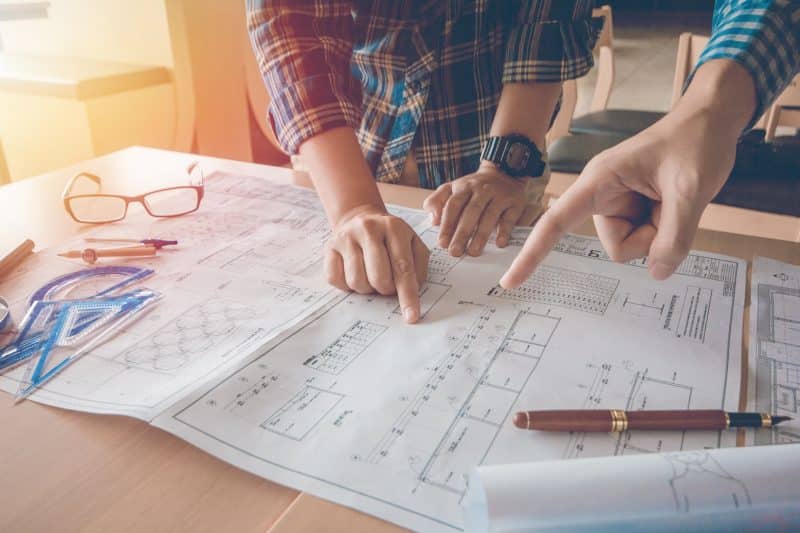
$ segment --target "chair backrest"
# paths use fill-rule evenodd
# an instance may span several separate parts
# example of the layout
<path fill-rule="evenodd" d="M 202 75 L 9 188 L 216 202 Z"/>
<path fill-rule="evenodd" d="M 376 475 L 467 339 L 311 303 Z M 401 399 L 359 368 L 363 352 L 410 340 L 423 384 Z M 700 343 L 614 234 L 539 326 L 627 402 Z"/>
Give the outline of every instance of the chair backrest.
<path fill-rule="evenodd" d="M 603 19 L 603 25 L 594 48 L 594 52 L 597 56 L 597 77 L 589 111 L 594 112 L 606 109 L 614 82 L 615 70 L 613 48 L 613 14 L 610 6 L 605 5 L 593 10 L 592 15 L 594 19 Z M 570 125 L 577 105 L 578 89 L 576 80 L 567 80 L 563 83 L 560 110 L 547 135 L 547 143 L 550 144 L 559 138 L 568 134 Z"/>
<path fill-rule="evenodd" d="M 613 46 L 613 18 L 612 9 L 608 4 L 594 9 L 592 14 L 593 18 L 603 18 L 603 25 L 595 46 L 594 52 L 597 57 L 597 77 L 590 107 L 590 112 L 601 111 L 607 107 L 613 87 L 615 76 L 615 66 Z"/>
<path fill-rule="evenodd" d="M 774 102 L 767 113 L 767 117 L 765 127 L 766 132 L 765 138 L 768 142 L 774 139 L 777 127 L 782 125 L 800 128 L 800 75 L 797 75 L 790 83 Z"/>
<path fill-rule="evenodd" d="M 709 41 L 709 37 L 696 35 L 689 33 L 682 33 L 679 38 L 678 48 L 670 107 L 671 109 L 675 107 L 682 94 L 684 86 L 692 69 L 697 62 L 703 50 Z"/>
<path fill-rule="evenodd" d="M 604 46 L 613 47 L 614 36 L 613 25 L 613 15 L 611 5 L 604 5 L 600 7 L 592 10 L 592 18 L 597 19 L 603 18 L 603 25 L 595 46 L 595 51 L 597 51 L 599 47 Z"/>
<path fill-rule="evenodd" d="M 776 100 L 775 100 L 774 104 L 782 107 L 800 107 L 800 75 L 796 75 L 793 79 Z"/>
<path fill-rule="evenodd" d="M 576 80 L 566 80 L 562 86 L 562 93 L 559 111 L 548 132 L 546 138 L 546 144 L 550 145 L 559 138 L 568 135 L 570 126 L 577 103 L 578 91 Z"/>

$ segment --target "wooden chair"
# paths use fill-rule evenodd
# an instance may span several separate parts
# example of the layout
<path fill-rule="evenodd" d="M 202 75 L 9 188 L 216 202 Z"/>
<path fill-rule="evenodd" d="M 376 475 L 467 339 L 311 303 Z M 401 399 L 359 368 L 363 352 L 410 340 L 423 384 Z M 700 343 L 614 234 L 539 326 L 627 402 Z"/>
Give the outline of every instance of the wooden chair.
<path fill-rule="evenodd" d="M 574 126 L 581 118 L 573 119 L 569 131 L 574 134 L 555 138 L 548 151 L 551 169 L 557 172 L 580 173 L 585 165 L 597 154 L 616 145 L 659 120 L 666 113 L 629 110 L 605 110 L 595 125 L 607 124 L 608 128 L 596 127 L 587 128 L 577 133 Z M 709 38 L 685 33 L 679 39 L 672 95 L 671 108 L 677 103 L 692 67 L 696 63 Z M 561 118 L 558 133 L 563 132 L 563 125 L 567 118 Z M 572 79 L 570 85 L 578 86 Z"/>
<path fill-rule="evenodd" d="M 592 134 L 626 136 L 630 136 L 645 129 L 663 117 L 664 113 L 644 110 L 618 109 L 607 109 L 607 105 L 610 98 L 615 77 L 614 49 L 613 44 L 613 19 L 611 7 L 606 5 L 593 10 L 593 18 L 603 20 L 603 28 L 598 38 L 595 49 L 597 69 L 597 78 L 588 114 L 572 118 L 568 132 L 575 134 Z"/>
<path fill-rule="evenodd" d="M 778 126 L 788 126 L 796 128 L 800 128 L 800 74 L 794 78 L 790 84 L 776 100 L 772 105 L 767 114 L 765 140 L 770 141 L 775 139 L 776 130 Z"/>
<path fill-rule="evenodd" d="M 670 106 L 670 110 L 674 108 L 683 93 L 683 88 L 694 66 L 698 61 L 703 50 L 709 41 L 709 37 L 696 35 L 689 33 L 682 33 L 679 38 L 678 48 L 676 62 Z"/>
<path fill-rule="evenodd" d="M 610 6 L 603 6 L 593 10 L 592 17 L 596 20 L 602 20 L 602 29 L 595 46 L 594 52 L 597 57 L 598 75 L 590 106 L 590 112 L 600 111 L 607 106 L 614 80 L 613 29 L 612 14 Z M 576 80 L 566 80 L 562 86 L 562 93 L 559 111 L 547 135 L 547 144 L 550 145 L 558 139 L 569 134 L 578 98 L 578 88 Z"/>

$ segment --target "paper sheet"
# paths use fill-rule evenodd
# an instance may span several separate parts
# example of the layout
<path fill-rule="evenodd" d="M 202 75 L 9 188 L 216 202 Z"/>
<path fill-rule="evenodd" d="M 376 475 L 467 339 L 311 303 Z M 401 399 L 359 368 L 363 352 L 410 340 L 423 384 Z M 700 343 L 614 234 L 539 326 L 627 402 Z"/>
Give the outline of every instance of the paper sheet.
<path fill-rule="evenodd" d="M 328 231 L 319 202 L 312 192 L 241 176 L 221 174 L 207 178 L 207 196 L 199 213 L 162 222 L 139 216 L 99 231 L 116 236 L 178 238 L 182 248 L 136 264 L 153 265 L 158 275 L 142 284 L 166 294 L 156 310 L 52 381 L 32 399 L 67 408 L 132 415 L 148 420 L 218 457 L 261 476 L 355 508 L 417 530 L 452 531 L 462 528 L 460 509 L 469 470 L 478 465 L 711 448 L 733 444 L 733 432 L 544 435 L 512 428 L 510 417 L 516 410 L 558 408 L 645 409 L 736 408 L 739 398 L 742 322 L 746 267 L 742 260 L 706 253 L 692 253 L 669 281 L 653 282 L 641 260 L 619 265 L 610 261 L 596 239 L 567 235 L 530 280 L 517 290 L 502 290 L 496 283 L 522 245 L 529 230 L 517 228 L 506 250 L 490 246 L 482 257 L 454 258 L 434 245 L 438 234 L 422 211 L 392 208 L 416 227 L 432 250 L 428 281 L 422 289 L 422 321 L 411 327 L 402 321 L 395 298 L 342 294 L 327 287 L 321 272 L 322 247 Z M 55 257 L 55 252 L 83 245 L 75 241 L 40 254 L 0 288 L 20 308 L 32 291 L 56 275 L 84 265 Z M 14 372 L 0 380 L 4 390 L 16 390 Z"/>
<path fill-rule="evenodd" d="M 745 531 L 785 531 L 791 520 L 800 518 L 800 445 L 696 451 L 619 457 L 488 466 L 480 467 L 471 473 L 469 490 L 464 502 L 465 525 L 468 532 L 572 531 L 576 530 L 621 531 L 633 527 L 637 531 Z"/>
<path fill-rule="evenodd" d="M 34 255 L 0 285 L 0 293 L 9 300 L 15 319 L 22 319 L 31 293 L 58 275 L 89 267 L 80 261 L 57 257 L 57 252 L 96 246 L 85 242 L 84 237 L 147 238 L 178 239 L 179 247 L 162 249 L 155 258 L 137 258 L 115 263 L 151 267 L 157 274 L 140 284 L 163 293 L 164 297 L 151 312 L 105 344 L 79 360 L 33 396 L 34 400 L 66 408 L 105 413 L 123 414 L 149 420 L 200 383 L 219 372 L 232 371 L 243 358 L 260 348 L 268 339 L 304 317 L 337 294 L 323 281 L 321 247 L 329 229 L 314 192 L 285 185 L 275 185 L 256 178 L 216 174 L 206 179 L 206 195 L 199 212 L 173 219 L 155 219 L 143 213 L 132 213 L 122 222 L 94 228 L 72 241 Z M 14 393 L 24 366 L 0 377 L 0 389 Z"/>
<path fill-rule="evenodd" d="M 750 444 L 767 444 L 800 442 L 800 267 L 757 256 L 753 263 L 751 283 L 750 331 L 748 398 L 748 410 L 790 416 L 793 420 L 783 423 L 772 430 L 762 430 L 748 433 Z"/>
<path fill-rule="evenodd" d="M 238 466 L 272 480 L 333 500 L 416 530 L 450 531 L 462 528 L 459 504 L 465 494 L 467 473 L 474 465 L 709 448 L 734 444 L 734 432 L 658 432 L 613 434 L 543 434 L 515 429 L 509 419 L 516 410 L 558 408 L 614 408 L 637 409 L 736 408 L 739 398 L 742 321 L 746 263 L 712 254 L 693 253 L 670 280 L 652 282 L 642 261 L 619 265 L 608 260 L 596 239 L 568 236 L 528 283 L 514 291 L 503 290 L 495 284 L 520 247 L 528 231 L 516 230 L 511 246 L 503 250 L 491 246 L 480 258 L 454 258 L 434 247 L 422 300 L 423 321 L 413 326 L 404 325 L 393 298 L 347 295 L 278 340 L 240 370 L 172 408 L 153 423 Z M 436 231 L 430 228 L 421 233 L 429 246 L 436 242 Z"/>

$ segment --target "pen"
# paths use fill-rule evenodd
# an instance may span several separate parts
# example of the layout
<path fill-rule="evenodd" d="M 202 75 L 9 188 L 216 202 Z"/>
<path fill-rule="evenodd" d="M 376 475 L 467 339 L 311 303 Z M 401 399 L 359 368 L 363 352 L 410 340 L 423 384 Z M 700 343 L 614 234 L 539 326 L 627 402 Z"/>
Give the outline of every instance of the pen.
<path fill-rule="evenodd" d="M 742 428 L 768 428 L 792 419 L 788 417 L 771 415 L 767 413 L 748 413 L 726 412 L 722 410 L 651 410 L 635 411 L 613 410 L 543 410 L 517 412 L 512 420 L 515 426 L 522 429 L 545 431 L 576 432 L 621 432 L 634 429 L 643 430 L 716 430 Z"/>
<path fill-rule="evenodd" d="M 130 246 L 126 247 L 98 249 L 88 248 L 81 250 L 71 250 L 57 254 L 58 256 L 68 258 L 81 258 L 85 263 L 94 264 L 98 258 L 107 257 L 139 257 L 152 256 L 156 255 L 156 247 L 152 246 Z"/>
<path fill-rule="evenodd" d="M 2 259 L 0 261 L 0 279 L 9 273 L 29 255 L 31 254 L 36 244 L 31 239 L 27 239 L 18 246 Z"/>
<path fill-rule="evenodd" d="M 101 243 L 105 242 L 112 243 L 127 243 L 139 245 L 147 245 L 155 247 L 156 249 L 160 249 L 166 246 L 178 245 L 178 240 L 174 240 L 156 239 L 152 238 L 137 240 L 139 239 L 111 238 L 102 238 L 88 237 L 83 240 L 90 243 Z"/>

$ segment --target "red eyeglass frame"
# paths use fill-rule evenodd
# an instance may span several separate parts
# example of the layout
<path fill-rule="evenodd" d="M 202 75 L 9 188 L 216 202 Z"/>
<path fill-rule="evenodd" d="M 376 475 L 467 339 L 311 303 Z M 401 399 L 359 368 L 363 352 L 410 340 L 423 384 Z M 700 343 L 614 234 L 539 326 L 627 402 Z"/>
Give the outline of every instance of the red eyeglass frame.
<path fill-rule="evenodd" d="M 87 177 L 101 187 L 102 178 L 90 173 L 82 172 L 75 175 L 67 184 L 62 194 L 65 209 L 70 216 L 77 222 L 85 224 L 102 224 L 114 222 L 124 219 L 127 215 L 129 203 L 139 203 L 150 216 L 157 218 L 173 218 L 189 214 L 198 210 L 204 196 L 204 176 L 197 161 L 188 164 L 186 170 L 189 177 L 195 169 L 199 170 L 200 185 L 188 185 L 163 188 L 150 191 L 141 195 L 133 196 L 110 194 L 88 194 L 70 195 L 69 193 L 79 177 Z M 125 209 L 119 218 L 101 221 L 87 221 L 77 218 L 70 205 L 70 200 L 80 198 L 92 198 L 95 197 L 117 198 L 125 201 Z M 147 195 L 178 189 L 195 189 L 197 196 L 197 203 L 193 209 L 175 214 L 165 215 L 153 214 L 144 200 Z"/>

